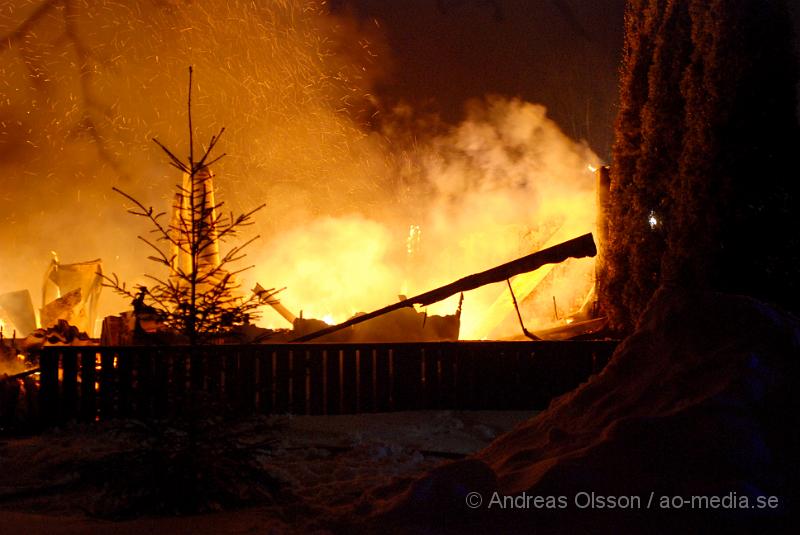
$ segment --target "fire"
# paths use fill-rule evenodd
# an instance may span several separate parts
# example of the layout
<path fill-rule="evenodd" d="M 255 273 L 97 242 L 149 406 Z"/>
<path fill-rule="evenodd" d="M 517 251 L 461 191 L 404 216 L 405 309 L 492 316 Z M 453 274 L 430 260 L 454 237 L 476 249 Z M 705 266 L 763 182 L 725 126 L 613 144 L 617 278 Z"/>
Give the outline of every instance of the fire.
<path fill-rule="evenodd" d="M 176 3 L 165 10 L 146 2 L 133 11 L 126 3 L 101 0 L 105 24 L 76 20 L 85 48 L 101 50 L 103 62 L 86 57 L 94 77 L 86 81 L 76 69 L 73 54 L 48 46 L 4 50 L 0 71 L 9 83 L 0 96 L 24 123 L 13 131 L 1 125 L 3 138 L 24 140 L 41 150 L 1 163 L 0 171 L 13 182 L 4 191 L 13 198 L 36 200 L 19 214 L 48 214 L 32 222 L 2 221 L 0 237 L 20 253 L 11 273 L 4 272 L 3 284 L 37 288 L 43 251 L 53 248 L 77 258 L 103 257 L 108 269 L 131 283 L 149 284 L 143 274 L 152 272 L 147 246 L 137 243 L 127 213 L 109 199 L 110 187 L 125 179 L 127 191 L 144 191 L 144 203 L 168 209 L 174 177 L 148 139 L 158 134 L 170 145 L 183 138 L 185 66 L 194 64 L 198 79 L 195 128 L 210 132 L 229 127 L 221 150 L 229 154 L 215 169 L 218 198 L 234 210 L 263 200 L 268 206 L 252 230 L 263 238 L 247 250 L 246 263 L 257 267 L 239 274 L 243 290 L 259 282 L 269 287 L 288 287 L 279 297 L 289 311 L 334 322 L 395 302 L 400 294 L 413 295 L 542 248 L 557 233 L 569 238 L 592 230 L 594 215 L 593 178 L 585 171 L 601 164 L 587 146 L 567 138 L 539 105 L 495 97 L 471 104 L 462 122 L 432 133 L 387 115 L 385 132 L 368 131 L 358 117 L 371 110 L 373 79 L 380 70 L 380 54 L 365 44 L 382 40 L 352 36 L 366 30 L 339 19 L 333 25 L 324 1 L 253 2 L 212 0 L 198 7 Z M 568 306 L 591 288 L 591 260 L 545 269 L 513 283 L 529 328 L 550 322 L 551 310 L 537 306 L 537 294 Z M 496 284 L 464 296 L 461 338 L 517 334 L 517 323 L 508 324 L 506 287 Z M 32 101 L 27 56 L 40 58 L 47 82 L 47 107 Z M 129 308 L 129 304 L 104 292 L 100 316 Z M 428 314 L 454 314 L 458 296 L 429 307 Z M 287 321 L 266 308 L 262 325 L 288 327 Z M 93 84 L 91 95 L 76 96 L 83 83 Z M 94 100 L 107 94 L 114 98 L 96 110 Z M 29 188 L 47 182 L 48 196 Z M 80 176 L 80 194 L 73 188 Z"/>
<path fill-rule="evenodd" d="M 413 255 L 419 248 L 421 239 L 421 230 L 419 225 L 412 224 L 409 228 L 408 236 L 406 242 L 406 249 L 409 256 Z"/>
<path fill-rule="evenodd" d="M 477 325 L 465 325 L 467 336 L 477 339 L 490 339 L 509 331 L 509 326 L 514 321 L 509 321 L 509 317 L 515 314 L 511 294 L 507 288 L 503 288 L 494 302 L 481 313 Z M 535 297 L 535 292 L 552 273 L 557 266 L 553 264 L 548 264 L 535 271 L 517 276 L 511 283 L 515 298 L 524 299 L 529 296 Z M 585 277 L 585 269 L 592 269 L 594 264 L 590 258 L 568 264 L 571 273 L 561 284 L 575 285 L 578 292 L 584 292 L 588 290 Z M 550 247 L 568 239 L 572 230 L 568 224 L 552 236 L 543 247 Z M 534 316 L 529 318 L 536 327 L 550 326 L 553 322 L 545 319 L 540 305 Z M 584 281 L 580 281 L 575 275 L 581 272 L 584 276 Z M 532 307 L 528 305 L 526 312 L 530 312 Z"/>
<path fill-rule="evenodd" d="M 257 262 L 256 277 L 288 288 L 280 299 L 291 310 L 323 307 L 339 322 L 358 312 L 367 312 L 395 302 L 400 294 L 413 295 L 593 230 L 595 214 L 594 179 L 586 173 L 587 161 L 600 164 L 594 155 L 562 134 L 540 107 L 522 102 L 491 100 L 449 134 L 417 143 L 414 174 L 421 183 L 418 191 L 411 190 L 407 205 L 387 197 L 372 215 L 325 216 L 305 222 L 269 240 Z M 552 325 L 552 296 L 570 310 L 578 307 L 592 287 L 593 263 L 590 258 L 557 266 L 550 265 L 514 281 L 515 291 L 530 327 Z M 518 321 L 508 321 L 513 313 L 510 297 L 503 284 L 474 290 L 465 296 L 461 319 L 461 338 L 468 339 L 509 336 L 519 333 Z M 428 314 L 453 314 L 458 306 L 458 295 L 428 307 Z M 416 213 L 415 222 L 409 226 L 407 213 Z"/>

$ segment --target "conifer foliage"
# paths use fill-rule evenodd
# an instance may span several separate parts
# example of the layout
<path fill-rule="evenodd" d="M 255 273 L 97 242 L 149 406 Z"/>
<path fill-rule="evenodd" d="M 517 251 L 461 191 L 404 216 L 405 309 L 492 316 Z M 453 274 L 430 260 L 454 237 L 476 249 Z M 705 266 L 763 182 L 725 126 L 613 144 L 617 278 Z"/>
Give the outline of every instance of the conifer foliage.
<path fill-rule="evenodd" d="M 145 275 L 154 284 L 130 289 L 115 275 L 106 278 L 107 285 L 120 294 L 132 299 L 135 307 L 149 312 L 174 331 L 185 335 L 191 344 L 250 321 L 259 307 L 277 293 L 271 290 L 246 297 L 239 294 L 235 275 L 253 266 L 232 270 L 231 266 L 245 257 L 244 249 L 259 237 L 254 237 L 221 253 L 218 245 L 239 236 L 242 229 L 252 224 L 254 214 L 264 208 L 263 204 L 241 215 L 227 214 L 222 211 L 224 203 L 214 201 L 210 165 L 222 158 L 223 154 L 211 160 L 210 156 L 225 128 L 212 138 L 199 159 L 195 158 L 191 112 L 192 68 L 189 72 L 189 156 L 185 162 L 157 140 L 153 140 L 169 157 L 171 165 L 183 173 L 184 179 L 177 187 L 171 220 L 166 222 L 166 212 L 157 212 L 121 190 L 113 188 L 133 205 L 129 213 L 149 220 L 154 238 L 137 236 L 154 251 L 149 259 L 166 268 L 166 276 Z"/>
<path fill-rule="evenodd" d="M 600 291 L 601 303 L 617 330 L 630 331 L 657 287 L 666 281 L 705 286 L 789 304 L 787 297 L 800 290 L 795 272 L 800 256 L 800 243 L 793 229 L 793 208 L 800 199 L 796 182 L 786 175 L 799 142 L 796 108 L 797 71 L 787 6 L 785 0 L 631 0 L 627 6 L 625 46 L 621 74 L 620 110 L 615 128 L 609 213 L 609 241 Z"/>

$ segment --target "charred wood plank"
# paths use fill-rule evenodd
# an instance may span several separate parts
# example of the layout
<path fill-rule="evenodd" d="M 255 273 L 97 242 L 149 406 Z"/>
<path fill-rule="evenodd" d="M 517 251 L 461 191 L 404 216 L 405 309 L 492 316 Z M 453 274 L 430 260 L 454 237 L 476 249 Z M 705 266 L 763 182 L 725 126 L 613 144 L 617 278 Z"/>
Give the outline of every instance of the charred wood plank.
<path fill-rule="evenodd" d="M 21 379 L 34 374 L 40 373 L 41 369 L 37 367 L 22 372 L 10 375 L 5 375 L 2 377 L 0 377 L 0 382 L 7 381 L 12 382 L 17 379 Z"/>
<path fill-rule="evenodd" d="M 476 274 L 473 274 L 441 287 L 398 302 L 372 312 L 351 318 L 344 322 L 296 338 L 291 342 L 306 342 L 405 307 L 416 305 L 426 306 L 443 300 L 458 293 L 475 289 L 488 284 L 505 281 L 516 275 L 533 271 L 546 264 L 562 262 L 569 258 L 593 257 L 598 253 L 591 232 L 584 235 L 506 263 Z"/>

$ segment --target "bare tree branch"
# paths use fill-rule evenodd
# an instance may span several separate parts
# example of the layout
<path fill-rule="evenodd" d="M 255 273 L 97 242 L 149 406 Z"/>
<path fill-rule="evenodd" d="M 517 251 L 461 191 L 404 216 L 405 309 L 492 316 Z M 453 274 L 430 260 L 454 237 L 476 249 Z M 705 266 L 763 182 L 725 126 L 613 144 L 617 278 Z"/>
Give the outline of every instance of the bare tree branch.
<path fill-rule="evenodd" d="M 185 165 L 182 161 L 156 138 L 151 139 L 167 154 L 171 161 L 171 164 L 180 170 L 188 174 L 191 174 L 190 168 Z"/>
<path fill-rule="evenodd" d="M 37 24 L 48 14 L 58 6 L 63 4 L 63 0 L 46 0 L 13 30 L 0 38 L 0 53 L 11 47 L 29 35 Z"/>
<path fill-rule="evenodd" d="M 43 88 L 42 81 L 45 66 L 35 66 L 25 40 L 34 33 L 37 26 L 47 17 L 61 12 L 64 30 L 63 39 L 66 44 L 71 47 L 75 55 L 80 97 L 82 105 L 82 114 L 71 130 L 75 135 L 87 135 L 96 148 L 98 157 L 124 179 L 129 178 L 116 158 L 109 148 L 100 131 L 97 114 L 107 119 L 113 116 L 109 107 L 105 106 L 95 97 L 92 85 L 94 67 L 98 62 L 90 48 L 83 40 L 77 28 L 78 13 L 76 9 L 75 0 L 45 0 L 13 30 L 0 37 L 0 54 L 16 46 L 25 66 L 29 71 L 32 84 L 38 91 Z"/>
<path fill-rule="evenodd" d="M 154 230 L 162 236 L 166 240 L 175 245 L 180 246 L 173 238 L 167 229 L 160 224 L 159 217 L 163 215 L 163 211 L 154 215 L 152 207 L 147 208 L 135 198 L 121 190 L 112 186 L 112 190 L 123 196 L 135 204 L 139 209 L 139 211 L 129 210 L 127 211 L 134 215 L 148 218 L 151 221 L 155 228 Z"/>

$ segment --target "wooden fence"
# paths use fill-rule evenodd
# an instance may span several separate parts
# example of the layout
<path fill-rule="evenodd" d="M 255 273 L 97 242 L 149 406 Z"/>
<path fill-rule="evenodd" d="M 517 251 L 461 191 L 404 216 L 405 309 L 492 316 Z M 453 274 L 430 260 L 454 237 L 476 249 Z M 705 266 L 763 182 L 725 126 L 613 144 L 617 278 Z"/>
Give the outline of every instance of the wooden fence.
<path fill-rule="evenodd" d="M 172 417 L 190 410 L 213 406 L 240 413 L 333 414 L 433 409 L 503 410 L 544 408 L 552 398 L 573 388 L 604 367 L 617 342 L 565 342 L 459 342 L 355 344 L 275 344 L 242 346 L 96 347 L 45 347 L 40 356 L 40 374 L 36 406 L 37 420 L 47 425 L 67 421 L 93 421 L 125 417 L 148 418 Z M 9 412 L 14 407 L 0 407 L 0 414 Z"/>

